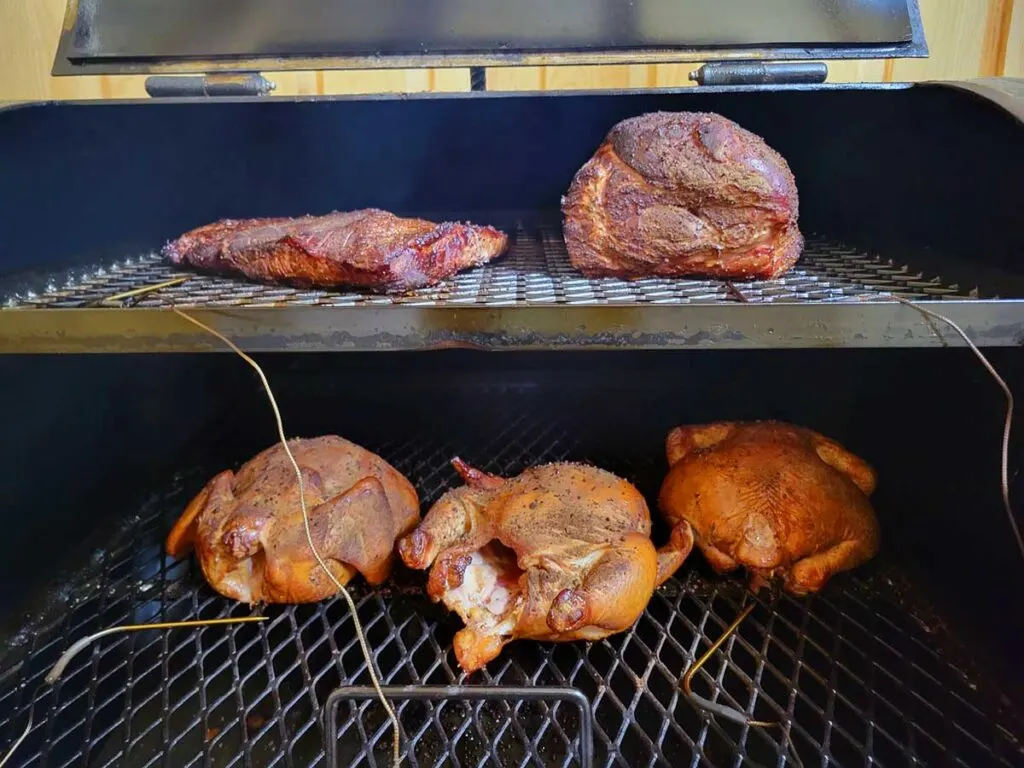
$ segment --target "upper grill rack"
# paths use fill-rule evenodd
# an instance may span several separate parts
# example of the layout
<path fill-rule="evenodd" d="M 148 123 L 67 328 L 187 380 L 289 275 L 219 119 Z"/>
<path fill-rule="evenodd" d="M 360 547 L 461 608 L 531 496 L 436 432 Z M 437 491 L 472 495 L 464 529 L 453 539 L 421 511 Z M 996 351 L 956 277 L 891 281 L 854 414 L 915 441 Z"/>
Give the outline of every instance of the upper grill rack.
<path fill-rule="evenodd" d="M 909 299 L 972 298 L 973 293 L 913 269 L 823 238 L 809 237 L 802 257 L 795 269 L 778 279 L 740 283 L 734 287 L 721 280 L 649 278 L 633 281 L 585 278 L 571 267 L 559 226 L 519 222 L 513 231 L 508 255 L 491 264 L 470 270 L 436 286 L 392 295 L 271 286 L 177 270 L 155 253 L 71 276 L 51 278 L 34 287 L 12 291 L 6 298 L 6 307 L 61 308 L 98 306 L 110 297 L 190 274 L 188 282 L 140 295 L 125 302 L 127 306 L 183 308 L 317 306 L 335 307 L 400 305 L 425 307 L 576 305 L 669 305 L 747 301 L 753 303 L 790 302 L 854 302 L 894 295 Z"/>

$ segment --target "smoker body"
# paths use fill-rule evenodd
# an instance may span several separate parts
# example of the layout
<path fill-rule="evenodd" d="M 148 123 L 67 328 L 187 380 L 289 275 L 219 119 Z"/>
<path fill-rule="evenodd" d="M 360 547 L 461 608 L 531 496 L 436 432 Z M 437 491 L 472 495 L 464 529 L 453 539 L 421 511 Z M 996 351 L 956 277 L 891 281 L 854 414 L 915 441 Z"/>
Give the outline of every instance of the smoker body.
<path fill-rule="evenodd" d="M 245 613 L 204 584 L 195 563 L 166 558 L 160 547 L 171 522 L 207 479 L 275 441 L 269 405 L 249 369 L 170 312 L 181 306 L 261 354 L 291 435 L 338 433 L 381 454 L 409 477 L 427 505 L 458 480 L 446 462 L 455 453 L 490 471 L 507 474 L 544 461 L 578 458 L 608 468 L 636 483 L 652 505 L 665 470 L 663 439 L 672 426 L 723 419 L 785 419 L 832 436 L 876 466 L 882 550 L 876 559 L 808 598 L 768 597 L 696 681 L 699 688 L 761 717 L 789 722 L 793 747 L 805 764 L 911 763 L 1020 764 L 1024 686 L 1016 653 L 1024 570 L 1000 502 L 998 467 L 1003 401 L 994 383 L 956 336 L 891 297 L 924 302 L 961 323 L 1018 392 L 1023 382 L 1024 297 L 1017 191 L 1024 174 L 1024 129 L 1013 96 L 968 85 L 785 88 L 596 94 L 37 105 L 0 111 L 0 223 L 8 237 L 0 253 L 0 372 L 6 397 L 3 508 L 9 528 L 0 545 L 6 644 L 0 660 L 0 732 L 6 743 L 22 725 L 42 675 L 73 639 L 114 624 Z M 320 709 L 334 687 L 366 681 L 365 667 L 342 601 L 269 609 L 266 626 L 143 634 L 102 642 L 76 659 L 57 688 L 38 694 L 37 722 L 18 759 L 29 765 L 122 764 L 308 765 L 324 758 Z M 762 136 L 787 159 L 796 175 L 808 252 L 791 277 L 739 287 L 750 301 L 738 304 L 717 281 L 592 282 L 570 272 L 560 242 L 558 204 L 573 175 L 617 120 L 652 110 L 718 111 Z M 594 644 L 515 643 L 470 683 L 577 687 L 593 705 L 595 765 L 781 764 L 789 755 L 774 733 L 708 720 L 684 701 L 677 678 L 734 617 L 745 595 L 739 579 L 714 577 L 695 553 L 631 631 Z M 205 276 L 110 307 L 103 298 L 167 278 L 155 250 L 183 230 L 222 217 L 302 214 L 369 206 L 499 224 L 515 235 L 507 259 L 438 288 L 399 298 L 263 287 Z M 574 765 L 579 726 L 565 707 L 511 701 L 464 707 L 409 704 L 402 719 L 415 764 L 476 763 L 489 751 L 496 763 Z M 359 609 L 383 676 L 391 684 L 448 685 L 459 681 L 450 646 L 456 622 L 421 596 L 416 576 L 400 572 L 396 587 L 358 591 Z M 345 760 L 384 760 L 389 744 L 382 714 L 373 703 L 341 709 L 339 753 Z M 517 734 L 512 711 L 535 740 Z"/>

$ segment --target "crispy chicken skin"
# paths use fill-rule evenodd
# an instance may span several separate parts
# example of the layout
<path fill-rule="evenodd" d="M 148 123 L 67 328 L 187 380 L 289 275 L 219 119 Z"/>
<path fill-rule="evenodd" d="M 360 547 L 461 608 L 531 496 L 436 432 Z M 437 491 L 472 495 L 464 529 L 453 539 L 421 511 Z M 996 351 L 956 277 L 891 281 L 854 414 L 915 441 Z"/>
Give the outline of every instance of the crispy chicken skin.
<path fill-rule="evenodd" d="M 873 557 L 879 546 L 879 527 L 868 497 L 875 489 L 876 477 L 872 468 L 834 441 L 808 429 L 777 422 L 724 422 L 675 428 L 668 436 L 666 446 L 670 469 L 660 492 L 659 507 L 672 525 L 691 532 L 696 543 L 716 572 L 727 572 L 741 566 L 751 572 L 753 589 L 777 575 L 782 577 L 786 588 L 797 595 L 819 591 L 834 573 L 856 567 Z"/>
<path fill-rule="evenodd" d="M 278 443 L 252 458 L 235 473 L 227 469 L 213 478 L 188 506 L 166 539 L 166 551 L 174 558 L 184 557 L 193 547 L 207 582 L 222 595 L 248 603 L 299 603 L 323 600 L 338 591 L 316 561 L 308 545 L 300 504 L 297 478 L 282 446 Z M 359 571 L 372 584 L 379 584 L 391 573 L 395 540 L 420 523 L 417 492 L 405 477 L 378 456 L 337 436 L 289 440 L 289 446 L 302 472 L 311 532 L 318 551 L 344 585 Z"/>
<path fill-rule="evenodd" d="M 631 484 L 602 469 L 573 463 L 556 463 L 534 467 L 509 480 L 481 472 L 456 459 L 452 462 L 467 484 L 447 492 L 429 511 L 420 527 L 399 541 L 399 556 L 413 569 L 430 569 L 427 594 L 459 614 L 467 626 L 454 636 L 455 655 L 463 670 L 473 672 L 498 656 L 504 643 L 519 638 L 549 641 L 596 640 L 628 628 L 641 615 L 655 587 L 667 579 L 686 558 L 693 541 L 678 534 L 659 553 L 650 541 L 650 515 L 643 497 Z"/>
<path fill-rule="evenodd" d="M 193 230 L 166 245 L 163 254 L 173 263 L 228 275 L 238 275 L 261 282 L 290 284 L 301 287 L 332 287 L 344 285 L 382 290 L 405 290 L 434 284 L 462 270 L 488 262 L 506 251 L 508 236 L 492 227 L 449 222 L 438 224 L 421 219 L 401 218 L 383 210 L 367 209 L 316 216 L 219 221 Z"/>
<path fill-rule="evenodd" d="M 794 178 L 785 160 L 759 137 L 716 113 L 650 113 L 616 124 L 594 156 L 579 170 L 562 202 L 565 241 L 572 264 L 589 277 L 702 276 L 733 279 L 774 278 L 791 269 L 801 254 L 803 239 L 797 227 L 798 197 Z"/>

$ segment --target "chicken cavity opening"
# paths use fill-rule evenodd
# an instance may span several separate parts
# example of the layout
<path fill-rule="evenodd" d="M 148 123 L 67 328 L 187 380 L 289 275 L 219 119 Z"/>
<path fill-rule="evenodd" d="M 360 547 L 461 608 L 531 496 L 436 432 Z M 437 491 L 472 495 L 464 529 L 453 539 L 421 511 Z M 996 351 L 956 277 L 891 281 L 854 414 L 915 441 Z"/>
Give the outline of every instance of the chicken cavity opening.
<path fill-rule="evenodd" d="M 222 573 L 207 575 L 207 580 L 218 585 L 218 591 L 239 601 L 252 605 L 262 601 L 263 597 L 262 580 L 265 567 L 265 553 L 261 549 L 252 555 L 236 561 Z"/>
<path fill-rule="evenodd" d="M 470 555 L 470 563 L 464 568 L 461 586 L 448 589 L 444 596 L 444 602 L 448 608 L 457 612 L 466 624 L 482 634 L 510 634 L 516 623 L 522 604 L 522 588 L 519 582 L 523 572 L 518 566 L 515 552 L 498 541 L 494 540 Z"/>

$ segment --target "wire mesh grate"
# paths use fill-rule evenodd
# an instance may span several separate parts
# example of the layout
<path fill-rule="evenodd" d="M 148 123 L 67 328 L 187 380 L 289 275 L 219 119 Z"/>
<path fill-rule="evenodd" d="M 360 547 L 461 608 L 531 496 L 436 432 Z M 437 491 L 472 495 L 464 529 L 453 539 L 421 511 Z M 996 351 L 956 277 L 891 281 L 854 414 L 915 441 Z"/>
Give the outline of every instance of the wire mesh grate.
<path fill-rule="evenodd" d="M 48 279 L 33 289 L 16 290 L 7 298 L 7 306 L 33 308 L 88 307 L 121 293 L 191 275 L 186 283 L 167 287 L 128 301 L 131 306 L 151 307 L 292 306 L 417 306 L 646 305 L 733 302 L 743 300 L 753 303 L 858 301 L 893 294 L 909 299 L 968 298 L 972 295 L 955 285 L 913 269 L 822 238 L 809 237 L 802 257 L 796 268 L 778 279 L 739 283 L 734 289 L 721 280 L 648 278 L 633 281 L 585 278 L 571 267 L 558 225 L 520 223 L 512 231 L 509 253 L 492 264 L 464 272 L 436 286 L 397 295 L 305 289 L 263 285 L 240 280 L 180 271 L 153 254 L 96 269 Z"/>
<path fill-rule="evenodd" d="M 698 675 L 694 686 L 701 694 L 734 706 L 757 718 L 782 721 L 784 731 L 752 729 L 704 717 L 687 702 L 677 684 L 683 671 L 725 628 L 749 597 L 737 580 L 707 578 L 692 565 L 656 592 L 638 623 L 627 632 L 593 643 L 546 644 L 513 642 L 485 670 L 467 679 L 459 673 L 451 646 L 459 622 L 423 597 L 421 575 L 404 572 L 380 591 L 355 587 L 358 610 L 386 686 L 470 685 L 576 688 L 591 702 L 595 766 L 789 765 L 792 749 L 804 765 L 911 764 L 1020 765 L 1024 728 L 1014 713 L 994 708 L 982 685 L 941 651 L 941 631 L 893 598 L 900 575 L 884 551 L 878 560 L 851 574 L 839 575 L 822 594 L 807 598 L 762 595 L 753 614 Z M 35 697 L 36 724 L 13 764 L 30 766 L 115 765 L 326 766 L 321 712 L 330 694 L 342 685 L 368 685 L 369 678 L 346 606 L 340 598 L 311 605 L 267 607 L 264 624 L 131 634 L 102 641 L 78 657 L 52 691 L 37 691 L 42 677 L 70 642 L 114 624 L 247 614 L 249 609 L 214 594 L 192 560 L 175 561 L 162 554 L 162 538 L 188 498 L 210 473 L 211 466 L 194 467 L 124 523 L 52 609 L 13 637 L 0 660 L 0 745 L 11 743 Z M 650 498 L 664 471 L 656 455 L 626 446 L 613 452 L 581 442 L 580 431 L 529 395 L 506 394 L 489 402 L 501 415 L 478 427 L 478 443 L 454 445 L 426 430 L 388 441 L 369 432 L 350 436 L 392 461 L 419 489 L 426 504 L 458 480 L 447 463 L 455 448 L 490 472 L 511 474 L 537 462 L 570 458 L 593 461 L 634 481 Z M 509 702 L 451 703 L 436 717 L 408 701 L 401 710 L 410 765 L 533 765 L 524 756 L 540 754 L 547 765 L 574 766 L 576 752 L 566 747 L 580 731 L 569 710 L 544 702 L 522 703 L 513 721 L 502 712 Z M 339 765 L 387 765 L 391 737 L 381 708 L 370 699 L 339 727 Z M 474 716 L 491 724 L 475 734 Z"/>

